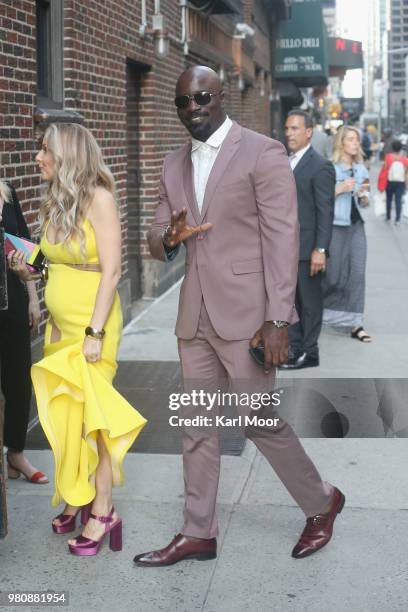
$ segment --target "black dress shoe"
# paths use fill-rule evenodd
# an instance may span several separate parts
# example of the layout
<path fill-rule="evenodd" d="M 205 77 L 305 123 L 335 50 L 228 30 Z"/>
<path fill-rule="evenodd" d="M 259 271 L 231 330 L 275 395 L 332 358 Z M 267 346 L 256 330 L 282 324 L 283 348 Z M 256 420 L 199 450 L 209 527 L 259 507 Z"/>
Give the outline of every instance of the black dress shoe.
<path fill-rule="evenodd" d="M 301 355 L 294 356 L 288 360 L 288 362 L 279 366 L 279 369 L 286 370 L 292 370 L 305 368 L 310 367 L 315 367 L 319 366 L 319 358 L 311 356 L 306 353 L 302 353 Z"/>

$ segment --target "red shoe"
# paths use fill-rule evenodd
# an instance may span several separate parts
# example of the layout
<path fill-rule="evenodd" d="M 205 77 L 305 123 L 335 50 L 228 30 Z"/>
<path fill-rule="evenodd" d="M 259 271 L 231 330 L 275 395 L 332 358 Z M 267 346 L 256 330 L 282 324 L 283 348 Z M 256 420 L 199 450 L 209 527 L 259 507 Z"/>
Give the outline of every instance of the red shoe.
<path fill-rule="evenodd" d="M 41 471 L 37 471 L 30 477 L 24 472 L 20 469 L 13 465 L 10 461 L 8 453 L 7 452 L 8 479 L 18 479 L 21 474 L 30 482 L 34 484 L 48 484 L 49 481 L 45 474 Z"/>
<path fill-rule="evenodd" d="M 307 518 L 306 525 L 298 542 L 292 552 L 292 558 L 303 558 L 312 554 L 327 544 L 331 539 L 333 531 L 333 525 L 338 513 L 341 513 L 345 503 L 345 497 L 341 491 L 334 487 L 334 491 L 330 510 L 327 513 Z"/>

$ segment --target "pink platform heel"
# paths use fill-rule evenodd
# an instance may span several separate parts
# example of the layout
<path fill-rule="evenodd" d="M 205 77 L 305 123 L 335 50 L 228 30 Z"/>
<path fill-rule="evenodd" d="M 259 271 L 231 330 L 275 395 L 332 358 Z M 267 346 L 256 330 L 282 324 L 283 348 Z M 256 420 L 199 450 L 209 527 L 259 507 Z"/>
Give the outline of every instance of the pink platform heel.
<path fill-rule="evenodd" d="M 122 521 L 119 517 L 115 522 L 113 518 L 114 506 L 108 516 L 97 516 L 90 512 L 90 517 L 106 525 L 104 533 L 99 541 L 92 540 L 81 535 L 76 538 L 76 544 L 68 544 L 71 554 L 79 556 L 92 556 L 97 554 L 101 547 L 105 537 L 109 532 L 110 536 L 110 540 L 109 544 L 112 551 L 122 551 Z"/>
<path fill-rule="evenodd" d="M 71 532 L 75 530 L 76 526 L 76 519 L 77 515 L 70 515 L 61 513 L 52 520 L 58 519 L 61 521 L 59 525 L 55 525 L 52 522 L 52 528 L 55 534 L 66 534 Z M 92 501 L 87 505 L 82 507 L 81 512 L 81 522 L 83 526 L 88 522 L 91 511 Z"/>

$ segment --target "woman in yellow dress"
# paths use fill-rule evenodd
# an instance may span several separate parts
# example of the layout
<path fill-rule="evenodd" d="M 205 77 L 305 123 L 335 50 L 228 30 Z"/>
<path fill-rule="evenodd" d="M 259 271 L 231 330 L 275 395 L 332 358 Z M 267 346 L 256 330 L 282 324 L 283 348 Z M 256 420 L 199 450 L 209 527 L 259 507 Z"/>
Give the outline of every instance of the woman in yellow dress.
<path fill-rule="evenodd" d="M 52 449 L 55 461 L 55 491 L 52 501 L 54 506 L 65 500 L 64 512 L 54 519 L 52 527 L 56 533 L 67 533 L 74 530 L 76 515 L 82 507 L 83 535 L 68 541 L 70 552 L 77 555 L 93 555 L 97 553 L 106 534 L 110 533 L 111 550 L 120 550 L 122 522 L 112 505 L 112 485 L 123 484 L 122 463 L 124 456 L 147 421 L 113 388 L 112 381 L 117 368 L 116 357 L 122 329 L 122 317 L 117 285 L 121 275 L 121 230 L 117 205 L 115 201 L 113 177 L 104 162 L 99 147 L 91 133 L 84 127 L 74 124 L 52 124 L 46 131 L 41 149 L 36 158 L 43 179 L 47 185 L 40 211 L 41 249 L 48 261 L 48 278 L 45 290 L 45 300 L 49 315 L 45 332 L 44 358 L 32 366 L 32 378 L 37 400 L 39 419 Z M 28 277 L 21 251 L 9 256 L 11 267 L 22 277 Z"/>

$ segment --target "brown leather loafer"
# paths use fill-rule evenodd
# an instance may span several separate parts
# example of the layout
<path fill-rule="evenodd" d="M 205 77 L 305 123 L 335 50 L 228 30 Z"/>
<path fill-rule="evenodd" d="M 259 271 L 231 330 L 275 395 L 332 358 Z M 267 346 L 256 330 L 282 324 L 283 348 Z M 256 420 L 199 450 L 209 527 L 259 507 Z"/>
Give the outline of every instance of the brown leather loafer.
<path fill-rule="evenodd" d="M 186 559 L 206 560 L 216 558 L 217 554 L 217 547 L 216 538 L 208 539 L 198 539 L 178 534 L 173 539 L 168 546 L 162 549 L 145 553 L 135 556 L 134 563 L 139 566 L 150 566 L 154 567 L 171 565 Z"/>
<path fill-rule="evenodd" d="M 331 539 L 333 531 L 333 525 L 337 515 L 342 511 L 345 501 L 345 497 L 339 489 L 334 488 L 334 492 L 331 507 L 327 513 L 307 518 L 306 525 L 298 542 L 292 552 L 292 557 L 297 559 L 306 557 L 312 554 L 327 544 Z"/>

